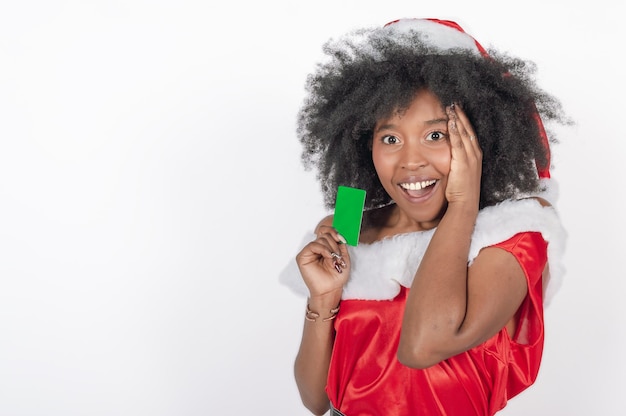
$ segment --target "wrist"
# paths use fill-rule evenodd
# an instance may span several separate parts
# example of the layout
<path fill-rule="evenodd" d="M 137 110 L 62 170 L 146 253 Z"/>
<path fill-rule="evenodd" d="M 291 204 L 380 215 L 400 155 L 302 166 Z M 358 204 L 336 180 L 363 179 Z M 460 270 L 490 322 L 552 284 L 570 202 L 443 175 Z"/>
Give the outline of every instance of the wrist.
<path fill-rule="evenodd" d="M 479 209 L 479 200 L 473 201 L 465 201 L 457 200 L 455 201 L 448 201 L 448 206 L 446 211 L 451 208 L 460 212 L 473 213 L 471 212 L 477 213 Z"/>
<path fill-rule="evenodd" d="M 449 202 L 444 217 L 454 218 L 461 221 L 466 221 L 474 223 L 479 211 L 479 207 L 477 203 L 463 202 L 458 201 L 456 202 Z"/>
<path fill-rule="evenodd" d="M 311 294 L 307 300 L 307 304 L 314 310 L 323 310 L 332 309 L 336 307 L 339 303 L 341 301 L 342 289 L 333 290 L 333 291 L 322 294 L 316 295 Z"/>
<path fill-rule="evenodd" d="M 311 309 L 308 303 L 307 304 L 305 315 L 305 319 L 312 322 L 320 321 L 325 322 L 331 321 L 335 319 L 338 313 L 340 308 L 339 304 L 335 307 L 327 311 L 325 310 L 316 311 Z"/>
<path fill-rule="evenodd" d="M 341 299 L 341 290 L 326 294 L 315 296 L 311 296 L 307 299 L 307 303 L 305 317 L 308 321 L 321 321 L 325 322 L 333 320 L 336 316 L 338 312 Z"/>

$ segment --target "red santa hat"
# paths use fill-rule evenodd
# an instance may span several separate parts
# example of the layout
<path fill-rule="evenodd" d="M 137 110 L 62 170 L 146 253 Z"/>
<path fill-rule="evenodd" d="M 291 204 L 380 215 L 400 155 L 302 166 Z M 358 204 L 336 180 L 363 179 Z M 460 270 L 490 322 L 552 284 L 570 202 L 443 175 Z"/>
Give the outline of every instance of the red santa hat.
<path fill-rule="evenodd" d="M 429 46 L 442 51 L 442 52 L 457 49 L 469 50 L 488 58 L 489 56 L 484 47 L 470 35 L 464 31 L 462 27 L 454 21 L 431 18 L 405 18 L 392 21 L 384 25 L 384 30 L 388 30 L 391 35 L 419 33 L 423 41 Z M 544 166 L 537 165 L 538 175 L 540 179 L 550 179 L 550 148 L 548 138 L 542 121 L 538 113 L 535 113 L 535 118 L 546 149 L 546 155 L 547 161 Z M 402 41 L 402 36 L 398 36 L 397 40 L 400 44 Z"/>

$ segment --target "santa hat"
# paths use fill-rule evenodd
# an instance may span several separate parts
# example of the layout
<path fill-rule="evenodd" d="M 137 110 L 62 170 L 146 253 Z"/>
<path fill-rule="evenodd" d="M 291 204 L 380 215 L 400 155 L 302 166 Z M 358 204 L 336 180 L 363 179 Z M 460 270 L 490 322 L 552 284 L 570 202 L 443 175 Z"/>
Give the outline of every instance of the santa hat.
<path fill-rule="evenodd" d="M 429 18 L 406 18 L 392 21 L 383 26 L 383 30 L 388 32 L 391 37 L 395 38 L 396 42 L 401 44 L 405 35 L 409 35 L 413 33 L 419 33 L 423 42 L 427 45 L 443 52 L 457 49 L 468 50 L 487 58 L 490 57 L 484 47 L 470 35 L 464 31 L 462 27 L 454 21 Z M 542 166 L 537 165 L 537 169 L 539 178 L 544 181 L 550 178 L 550 150 L 549 141 L 542 121 L 538 113 L 535 113 L 535 119 L 546 150 L 546 164 Z"/>

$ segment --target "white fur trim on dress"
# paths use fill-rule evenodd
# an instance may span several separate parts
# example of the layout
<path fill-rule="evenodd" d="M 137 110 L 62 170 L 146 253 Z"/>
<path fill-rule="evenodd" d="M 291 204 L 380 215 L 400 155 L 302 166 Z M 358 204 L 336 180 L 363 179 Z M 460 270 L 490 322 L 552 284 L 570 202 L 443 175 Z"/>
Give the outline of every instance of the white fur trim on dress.
<path fill-rule="evenodd" d="M 348 246 L 352 267 L 350 278 L 343 290 L 342 299 L 384 300 L 393 298 L 400 292 L 400 286 L 410 287 L 420 262 L 435 231 L 433 230 L 401 234 L 369 244 L 360 243 L 357 247 Z M 481 249 L 507 240 L 520 232 L 540 232 L 548 244 L 548 272 L 544 303 L 547 305 L 560 286 L 564 271 L 562 261 L 567 236 L 554 207 L 543 207 L 534 199 L 508 201 L 483 209 L 478 214 L 468 257 L 468 264 L 472 263 Z M 279 277 L 280 282 L 302 296 L 309 296 L 308 290 L 301 277 L 294 258 L 282 272 Z M 315 239 L 315 234 L 308 233 L 300 247 Z"/>

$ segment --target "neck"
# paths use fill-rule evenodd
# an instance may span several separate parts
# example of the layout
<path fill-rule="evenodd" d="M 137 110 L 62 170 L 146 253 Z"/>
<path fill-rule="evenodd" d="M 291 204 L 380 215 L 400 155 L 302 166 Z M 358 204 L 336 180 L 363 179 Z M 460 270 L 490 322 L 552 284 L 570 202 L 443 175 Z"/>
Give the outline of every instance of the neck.
<path fill-rule="evenodd" d="M 435 228 L 439 223 L 441 217 L 431 221 L 418 221 L 409 216 L 394 203 L 392 204 L 366 212 L 363 219 L 363 224 L 361 236 L 361 241 L 365 243 L 370 243 L 399 234 L 421 231 L 426 231 Z"/>

